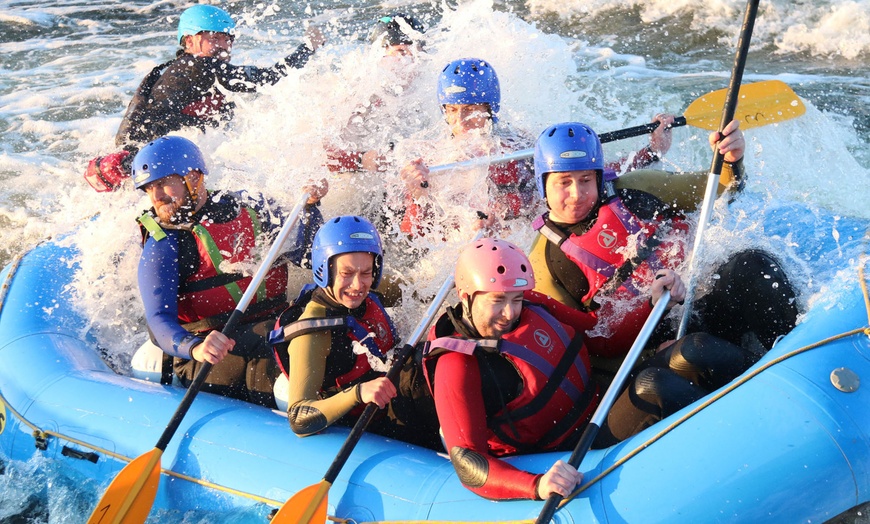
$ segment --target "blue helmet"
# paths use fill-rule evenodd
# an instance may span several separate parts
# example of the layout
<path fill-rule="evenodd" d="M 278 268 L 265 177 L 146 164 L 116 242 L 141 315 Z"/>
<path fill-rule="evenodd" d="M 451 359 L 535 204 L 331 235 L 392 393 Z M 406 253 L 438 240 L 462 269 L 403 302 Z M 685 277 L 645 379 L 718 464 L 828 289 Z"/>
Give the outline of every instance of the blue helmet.
<path fill-rule="evenodd" d="M 154 140 L 142 148 L 133 159 L 132 170 L 133 180 L 135 187 L 144 190 L 144 186 L 153 181 L 175 174 L 184 176 L 193 170 L 198 170 L 207 175 L 206 163 L 198 147 L 188 139 L 177 136 L 165 136 Z"/>
<path fill-rule="evenodd" d="M 178 38 L 179 44 L 182 44 L 184 36 L 193 35 L 206 31 L 232 34 L 235 27 L 235 22 L 227 12 L 215 6 L 203 4 L 197 4 L 185 10 L 181 15 L 179 19 L 178 30 Z"/>
<path fill-rule="evenodd" d="M 534 165 L 536 184 L 540 198 L 546 198 L 544 176 L 549 173 L 556 172 L 591 170 L 596 170 L 598 174 L 599 188 L 599 194 L 601 191 L 602 175 L 604 168 L 603 152 L 600 140 L 595 132 L 588 125 L 578 122 L 566 122 L 553 125 L 543 131 L 536 141 L 534 156 Z"/>
<path fill-rule="evenodd" d="M 497 120 L 495 116 L 500 108 L 500 84 L 496 73 L 492 66 L 485 60 L 474 58 L 464 58 L 450 62 L 439 75 L 437 91 L 439 100 L 442 107 L 446 104 L 474 104 L 485 103 L 489 104 L 493 117 L 493 122 Z"/>
<path fill-rule="evenodd" d="M 371 222 L 360 216 L 347 215 L 333 218 L 325 222 L 317 232 L 312 244 L 311 258 L 314 280 L 317 285 L 322 288 L 328 287 L 332 279 L 330 274 L 329 263 L 331 258 L 340 254 L 359 252 L 366 252 L 374 254 L 373 279 L 373 288 L 377 288 L 381 280 L 383 264 L 382 246 L 379 234 Z"/>

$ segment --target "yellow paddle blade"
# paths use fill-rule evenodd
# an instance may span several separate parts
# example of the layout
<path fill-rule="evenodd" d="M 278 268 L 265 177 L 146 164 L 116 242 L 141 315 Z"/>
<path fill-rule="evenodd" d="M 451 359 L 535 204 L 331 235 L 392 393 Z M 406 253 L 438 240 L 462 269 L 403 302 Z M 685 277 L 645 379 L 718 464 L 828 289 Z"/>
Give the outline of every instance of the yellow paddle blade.
<path fill-rule="evenodd" d="M 285 502 L 278 512 L 271 520 L 269 524 L 324 524 L 327 519 L 327 495 L 331 484 L 323 479 L 320 483 L 309 486 L 298 492 Z"/>
<path fill-rule="evenodd" d="M 88 520 L 87 524 L 127 524 L 144 523 L 152 507 L 158 487 L 161 468 L 160 461 L 162 454 L 162 450 L 156 448 L 151 451 L 139 456 L 122 469 L 118 475 L 111 483 Z"/>
<path fill-rule="evenodd" d="M 806 110 L 804 104 L 789 86 L 778 80 L 765 81 L 741 85 L 734 118 L 740 121 L 741 128 L 745 130 L 791 119 L 803 115 Z M 717 132 L 720 125 L 728 89 L 722 89 L 702 96 L 689 105 L 684 114 L 689 125 Z"/>

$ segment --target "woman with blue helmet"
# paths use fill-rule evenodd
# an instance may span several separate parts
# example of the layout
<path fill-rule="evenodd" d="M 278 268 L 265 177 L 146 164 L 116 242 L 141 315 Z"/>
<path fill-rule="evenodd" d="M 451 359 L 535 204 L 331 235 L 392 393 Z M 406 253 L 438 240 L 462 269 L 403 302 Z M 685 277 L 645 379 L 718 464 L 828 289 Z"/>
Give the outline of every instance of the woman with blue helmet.
<path fill-rule="evenodd" d="M 672 175 L 659 171 L 635 170 L 611 182 L 605 181 L 603 152 L 598 137 L 590 127 L 578 122 L 565 122 L 548 127 L 537 139 L 534 158 L 537 190 L 549 209 L 532 224 L 537 233 L 529 256 L 537 276 L 536 289 L 576 309 L 590 312 L 598 318 L 596 332 L 609 331 L 610 357 L 622 357 L 629 349 L 652 306 L 642 295 L 655 278 L 680 279 L 674 271 L 685 259 L 687 228 L 683 215 L 694 210 L 702 199 L 707 172 Z M 747 349 L 768 350 L 778 335 L 786 333 L 795 325 L 797 313 L 794 292 L 778 263 L 762 251 L 749 249 L 736 254 L 715 272 L 720 276 L 709 294 L 695 302 L 693 308 L 700 313 L 691 323 L 689 332 L 704 331 Z M 739 190 L 743 176 L 742 160 L 746 142 L 736 120 L 724 128 L 722 136 L 713 132 L 708 139 L 722 154 L 725 162 L 720 180 L 720 192 L 734 186 Z M 655 187 L 667 202 L 688 202 L 686 207 L 670 204 L 639 187 Z M 745 361 L 734 368 L 738 369 L 754 358 L 744 354 Z M 710 340 L 699 342 L 694 346 L 711 346 Z M 675 188 L 685 195 L 675 196 Z M 746 353 L 738 348 L 735 354 Z M 661 333 L 662 340 L 670 334 Z"/>
<path fill-rule="evenodd" d="M 428 162 L 443 163 L 437 156 L 447 150 L 449 155 L 444 160 L 455 161 L 457 151 L 466 158 L 487 155 L 499 156 L 532 146 L 532 136 L 503 123 L 496 126 L 501 103 L 501 87 L 497 73 L 490 62 L 479 58 L 469 57 L 452 61 L 443 68 L 437 79 L 437 98 L 449 129 L 449 144 L 434 144 L 432 153 L 411 162 L 401 169 L 400 177 L 404 184 L 403 194 L 393 199 L 403 208 L 402 231 L 414 235 L 419 235 L 430 229 L 435 218 L 427 202 L 430 192 L 452 185 L 443 182 L 437 187 L 430 187 Z M 490 166 L 485 180 L 479 181 L 486 190 L 481 203 L 457 202 L 472 208 L 469 212 L 485 218 L 481 225 L 518 217 L 533 204 L 533 193 L 527 189 L 532 180 L 532 167 L 529 161 L 523 160 Z"/>
<path fill-rule="evenodd" d="M 373 431 L 428 446 L 437 443 L 434 409 L 422 376 L 411 358 L 403 371 L 399 391 L 385 376 L 387 355 L 400 341 L 379 294 L 373 291 L 381 282 L 383 271 L 383 252 L 380 236 L 374 226 L 364 217 L 349 215 L 331 218 L 319 229 L 313 242 L 311 256 L 314 285 L 306 286 L 292 305 L 278 319 L 269 339 L 280 367 L 288 381 L 287 410 L 290 427 L 299 437 L 316 434 L 336 422 L 352 422 L 367 403 L 375 403 L 380 408 L 388 408 L 386 415 L 375 421 Z M 428 423 L 419 415 L 428 411 Z"/>
<path fill-rule="evenodd" d="M 235 36 L 235 21 L 225 10 L 211 5 L 197 4 L 185 10 L 179 18 L 177 40 L 181 47 L 175 59 L 155 67 L 140 84 L 129 105 L 116 137 L 116 144 L 132 150 L 142 143 L 183 128 L 194 127 L 204 130 L 209 127 L 216 127 L 232 118 L 233 104 L 225 100 L 220 91 L 253 92 L 261 86 L 274 84 L 287 75 L 288 68 L 302 68 L 313 53 L 323 42 L 323 35 L 315 28 L 306 33 L 310 44 L 302 44 L 291 54 L 270 68 L 261 68 L 250 66 L 235 66 L 229 63 Z"/>

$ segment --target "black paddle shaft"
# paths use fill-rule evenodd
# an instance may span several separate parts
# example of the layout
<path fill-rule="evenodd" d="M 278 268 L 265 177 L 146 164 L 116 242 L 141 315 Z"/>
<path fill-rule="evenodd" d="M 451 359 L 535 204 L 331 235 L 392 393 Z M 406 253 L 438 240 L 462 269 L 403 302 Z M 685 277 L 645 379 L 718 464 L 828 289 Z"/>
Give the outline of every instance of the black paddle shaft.
<path fill-rule="evenodd" d="M 578 443 L 575 448 L 568 462 L 573 468 L 578 468 L 583 459 L 597 436 L 600 428 L 597 423 L 591 422 L 585 428 Z M 544 505 L 536 521 L 536 524 L 544 524 L 549 522 L 555 513 L 563 497 L 557 493 L 551 493 Z"/>
<path fill-rule="evenodd" d="M 379 408 L 376 403 L 369 403 L 365 408 L 362 414 L 358 419 L 323 478 L 323 480 L 331 485 L 335 480 L 348 459 L 360 438 Z M 386 378 L 395 384 L 406 359 L 414 350 L 414 346 L 410 344 L 406 344 L 402 348 L 388 371 Z"/>
<path fill-rule="evenodd" d="M 197 373 L 194 379 L 188 388 L 179 405 L 157 443 L 155 447 L 165 452 L 166 447 L 174 435 L 207 377 L 213 365 L 209 362 L 204 362 Z M 223 334 L 230 338 L 245 312 L 235 309 L 222 330 Z"/>
<path fill-rule="evenodd" d="M 754 26 L 759 3 L 759 0 L 748 0 L 745 16 L 738 42 L 738 47 L 727 92 L 722 118 L 719 128 L 720 132 L 733 120 L 739 98 L 739 92 Z M 723 156 L 716 147 L 711 169 L 711 173 L 720 174 L 722 168 Z"/>
<path fill-rule="evenodd" d="M 657 121 L 654 122 L 610 132 L 599 135 L 599 139 L 602 144 L 619 140 L 651 133 L 657 129 L 661 124 Z M 668 128 L 687 126 L 687 122 L 685 116 L 680 116 L 675 118 L 673 123 Z"/>

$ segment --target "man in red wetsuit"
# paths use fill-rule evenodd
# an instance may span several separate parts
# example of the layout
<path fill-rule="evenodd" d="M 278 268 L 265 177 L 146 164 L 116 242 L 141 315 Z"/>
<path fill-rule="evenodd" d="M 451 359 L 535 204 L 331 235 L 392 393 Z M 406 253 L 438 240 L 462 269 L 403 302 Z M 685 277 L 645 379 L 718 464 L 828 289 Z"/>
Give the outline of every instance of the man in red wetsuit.
<path fill-rule="evenodd" d="M 512 454 L 567 449 L 574 445 L 599 402 L 598 386 L 590 380 L 589 351 L 581 334 L 595 322 L 595 318 L 532 291 L 535 281 L 528 257 L 512 243 L 495 239 L 474 241 L 461 252 L 456 265 L 456 288 L 462 304 L 448 309 L 431 330 L 423 360 L 434 399 L 446 449 L 461 482 L 474 493 L 490 499 L 544 499 L 554 492 L 566 497 L 583 478 L 576 469 L 559 460 L 544 474 L 522 471 L 500 458 Z M 673 271 L 662 271 L 651 291 L 656 302 L 665 288 L 671 288 L 672 300 L 682 300 L 686 289 Z M 649 424 L 648 415 L 625 404 L 631 411 L 617 414 L 624 423 L 628 418 Z M 593 352 L 597 341 L 589 339 Z M 643 423 L 631 427 L 642 429 Z"/>

